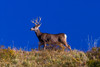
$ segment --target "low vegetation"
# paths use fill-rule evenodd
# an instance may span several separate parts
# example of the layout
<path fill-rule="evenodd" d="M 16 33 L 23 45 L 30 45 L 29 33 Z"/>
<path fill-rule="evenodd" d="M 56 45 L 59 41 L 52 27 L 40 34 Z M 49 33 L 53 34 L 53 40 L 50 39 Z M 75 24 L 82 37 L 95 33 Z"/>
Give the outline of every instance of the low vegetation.
<path fill-rule="evenodd" d="M 93 47 L 91 50 L 86 53 L 86 54 L 89 59 L 89 61 L 87 63 L 89 67 L 100 67 L 100 47 Z"/>
<path fill-rule="evenodd" d="M 59 49 L 57 50 L 44 50 L 46 51 L 42 50 L 40 51 L 34 50 L 28 51 L 24 51 L 20 49 L 21 50 L 14 50 L 8 47 L 7 49 L 1 48 L 0 49 L 0 67 L 99 67 L 100 65 L 100 48 L 93 48 L 89 51 L 85 53 L 82 51 L 75 50 L 69 51 L 63 51 Z"/>

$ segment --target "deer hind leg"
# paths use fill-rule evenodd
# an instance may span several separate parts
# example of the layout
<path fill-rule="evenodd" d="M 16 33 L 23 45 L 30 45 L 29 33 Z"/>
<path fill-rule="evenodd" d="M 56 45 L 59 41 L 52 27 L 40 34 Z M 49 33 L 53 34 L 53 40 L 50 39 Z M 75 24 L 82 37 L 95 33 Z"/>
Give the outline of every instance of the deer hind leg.
<path fill-rule="evenodd" d="M 62 41 L 65 46 L 71 51 L 71 49 L 70 45 L 66 42 L 67 38 L 67 35 L 65 33 L 65 37 L 64 41 Z"/>
<path fill-rule="evenodd" d="M 62 43 L 57 44 L 62 48 L 63 52 L 65 48 Z"/>
<path fill-rule="evenodd" d="M 71 52 L 71 48 L 70 45 L 67 44 L 67 42 L 64 42 L 64 44 Z"/>
<path fill-rule="evenodd" d="M 66 43 L 65 45 L 71 52 L 71 48 L 70 45 Z"/>

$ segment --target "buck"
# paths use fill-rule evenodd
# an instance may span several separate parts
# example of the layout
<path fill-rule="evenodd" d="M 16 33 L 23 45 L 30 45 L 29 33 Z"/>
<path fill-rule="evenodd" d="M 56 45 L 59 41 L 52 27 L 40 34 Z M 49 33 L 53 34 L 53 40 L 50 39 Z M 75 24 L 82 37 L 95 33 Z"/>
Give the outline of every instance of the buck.
<path fill-rule="evenodd" d="M 41 25 L 40 20 L 41 22 L 41 18 L 37 18 L 36 20 L 32 20 L 32 23 L 36 24 L 35 25 L 32 29 L 31 27 L 31 31 L 35 31 L 37 38 L 38 36 L 39 42 L 39 48 L 40 50 L 40 46 L 43 45 L 44 45 L 44 51 L 46 48 L 47 44 L 57 44 L 61 46 L 64 45 L 69 49 L 70 49 L 71 52 L 71 48 L 67 43 L 66 38 L 67 40 L 67 35 L 63 33 L 57 34 L 52 34 L 44 33 L 40 32 L 39 28 Z"/>

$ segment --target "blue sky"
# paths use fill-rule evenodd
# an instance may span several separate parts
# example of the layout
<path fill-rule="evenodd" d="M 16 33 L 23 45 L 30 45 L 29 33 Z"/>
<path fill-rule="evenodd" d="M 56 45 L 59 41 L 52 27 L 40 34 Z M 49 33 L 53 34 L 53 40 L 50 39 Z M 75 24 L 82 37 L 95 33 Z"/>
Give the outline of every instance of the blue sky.
<path fill-rule="evenodd" d="M 38 46 L 38 40 L 34 32 L 30 31 L 30 28 L 34 26 L 31 22 L 32 19 L 40 16 L 41 18 L 42 16 L 42 20 L 41 22 L 42 24 L 40 28 L 41 32 L 45 33 L 49 33 L 54 34 L 63 33 L 67 34 L 68 38 L 68 42 L 71 46 L 73 49 L 86 50 L 88 49 L 88 43 L 87 45 L 88 36 L 92 36 L 93 40 L 100 37 L 100 30 L 99 32 L 100 26 L 100 1 L 98 0 L 62 0 L 1 0 L 0 3 L 0 45 L 5 45 L 6 47 L 11 46 L 11 47 L 14 46 L 18 48 L 26 48 L 30 49 L 33 48 L 37 48 Z"/>

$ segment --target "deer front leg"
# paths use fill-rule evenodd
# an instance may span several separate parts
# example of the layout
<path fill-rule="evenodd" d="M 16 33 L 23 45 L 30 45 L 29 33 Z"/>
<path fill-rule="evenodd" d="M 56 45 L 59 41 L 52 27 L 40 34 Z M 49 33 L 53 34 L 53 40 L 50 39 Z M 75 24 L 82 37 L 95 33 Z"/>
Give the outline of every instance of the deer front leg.
<path fill-rule="evenodd" d="M 46 43 L 44 43 L 44 51 L 46 48 Z"/>
<path fill-rule="evenodd" d="M 42 44 L 43 46 L 43 44 L 39 42 L 39 46 L 38 49 L 39 51 Z"/>
<path fill-rule="evenodd" d="M 41 44 L 39 44 L 38 50 L 40 50 L 40 48 Z"/>

